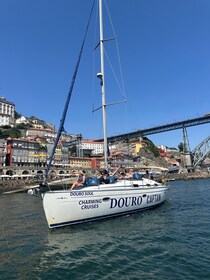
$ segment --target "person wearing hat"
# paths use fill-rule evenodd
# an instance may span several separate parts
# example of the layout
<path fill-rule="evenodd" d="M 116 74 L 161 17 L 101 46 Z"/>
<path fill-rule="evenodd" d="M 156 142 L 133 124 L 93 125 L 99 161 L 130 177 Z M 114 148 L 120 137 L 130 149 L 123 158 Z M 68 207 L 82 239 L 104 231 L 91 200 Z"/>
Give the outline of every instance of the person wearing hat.
<path fill-rule="evenodd" d="M 85 171 L 81 171 L 80 170 L 79 175 L 77 179 L 73 184 L 70 189 L 71 190 L 72 190 L 76 187 L 82 187 L 86 186 L 86 180 Z"/>

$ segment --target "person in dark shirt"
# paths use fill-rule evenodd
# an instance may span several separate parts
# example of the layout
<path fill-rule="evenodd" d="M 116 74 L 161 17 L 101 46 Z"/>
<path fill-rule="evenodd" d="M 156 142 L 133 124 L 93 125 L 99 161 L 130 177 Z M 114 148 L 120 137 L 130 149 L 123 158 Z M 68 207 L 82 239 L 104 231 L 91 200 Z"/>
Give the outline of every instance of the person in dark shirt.
<path fill-rule="evenodd" d="M 104 170 L 100 172 L 100 174 L 99 178 L 100 184 L 108 184 L 109 182 L 109 175 L 108 171 L 104 169 Z"/>
<path fill-rule="evenodd" d="M 152 174 L 151 173 L 150 175 L 148 170 L 146 170 L 146 174 L 142 177 L 145 178 L 153 180 L 154 179 Z"/>
<path fill-rule="evenodd" d="M 146 174 L 143 175 L 143 178 L 148 178 L 149 180 L 150 177 L 149 172 L 150 171 L 146 170 Z"/>

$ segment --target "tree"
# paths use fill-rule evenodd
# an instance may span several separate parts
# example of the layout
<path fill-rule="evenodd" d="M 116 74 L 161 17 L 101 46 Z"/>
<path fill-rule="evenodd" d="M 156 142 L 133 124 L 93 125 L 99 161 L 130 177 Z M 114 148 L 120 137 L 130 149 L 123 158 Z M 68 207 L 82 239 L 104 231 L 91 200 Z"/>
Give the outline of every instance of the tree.
<path fill-rule="evenodd" d="M 0 132 L 0 137 L 1 139 L 12 138 L 20 138 L 21 136 L 21 132 L 18 128 L 14 127 L 13 128 L 9 127 L 10 128 L 2 129 L 1 127 Z"/>
<path fill-rule="evenodd" d="M 13 127 L 15 128 L 10 128 L 8 131 L 9 136 L 7 137 L 16 138 L 20 138 L 21 136 L 21 131 L 17 128 Z"/>
<path fill-rule="evenodd" d="M 5 129 L 10 129 L 12 127 L 9 125 L 4 125 L 0 127 L 4 130 Z"/>
<path fill-rule="evenodd" d="M 180 143 L 178 146 L 179 151 L 182 152 L 184 151 L 184 144 L 185 143 L 181 142 Z"/>
<path fill-rule="evenodd" d="M 21 129 L 27 129 L 29 125 L 23 124 L 25 123 L 19 123 L 21 124 L 17 124 L 16 127 L 16 128 Z"/>
<path fill-rule="evenodd" d="M 22 115 L 19 113 L 15 111 L 15 120 L 20 118 Z"/>
<path fill-rule="evenodd" d="M 155 157 L 159 157 L 160 155 L 160 154 L 157 147 L 154 145 L 152 141 L 145 137 L 147 139 L 143 141 L 147 144 L 147 148 L 153 153 Z"/>

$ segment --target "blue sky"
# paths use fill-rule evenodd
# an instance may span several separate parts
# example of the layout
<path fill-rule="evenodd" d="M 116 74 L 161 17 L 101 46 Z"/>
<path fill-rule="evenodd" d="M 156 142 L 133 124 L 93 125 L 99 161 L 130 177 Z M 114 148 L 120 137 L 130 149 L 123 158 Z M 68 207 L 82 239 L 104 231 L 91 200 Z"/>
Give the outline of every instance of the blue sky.
<path fill-rule="evenodd" d="M 205 0 L 106 0 L 109 11 L 117 38 L 123 75 L 123 81 L 127 102 L 107 108 L 107 117 L 108 135 L 114 135 L 151 127 L 198 117 L 210 112 L 210 0 Z M 16 104 L 16 111 L 28 117 L 33 115 L 58 127 L 86 26 L 91 6 L 93 0 L 0 0 L 0 95 Z M 93 50 L 98 41 L 97 16 L 96 6 L 93 16 L 66 121 L 65 128 L 68 133 L 82 133 L 85 138 L 103 138 L 101 111 L 92 113 L 93 106 L 100 106 L 100 87 L 95 75 L 100 71 L 98 50 Z M 107 103 L 114 102 L 124 99 L 113 77 L 109 64 L 106 60 L 105 76 Z M 148 137 L 157 145 L 163 144 L 175 148 L 182 140 L 182 130 L 176 130 L 171 132 L 158 134 Z M 190 145 L 192 149 L 209 135 L 210 123 L 187 129 Z M 105 47 L 113 66 L 117 65 L 116 41 L 107 42 Z M 104 7 L 104 37 L 109 38 L 114 36 Z M 119 76 L 119 66 L 116 66 L 115 73 Z"/>

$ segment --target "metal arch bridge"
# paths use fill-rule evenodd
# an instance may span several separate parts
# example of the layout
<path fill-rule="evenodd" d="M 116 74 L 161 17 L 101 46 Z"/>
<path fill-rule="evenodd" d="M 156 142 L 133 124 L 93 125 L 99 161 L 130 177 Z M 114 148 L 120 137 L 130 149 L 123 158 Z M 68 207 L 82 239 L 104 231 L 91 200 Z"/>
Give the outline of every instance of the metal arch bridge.
<path fill-rule="evenodd" d="M 202 142 L 197 146 L 195 148 L 191 153 L 192 157 L 192 163 L 193 167 L 195 167 L 203 162 L 206 157 L 210 154 L 210 136 L 209 136 Z"/>
<path fill-rule="evenodd" d="M 134 131 L 134 132 L 127 133 L 114 136 L 108 137 L 108 142 L 110 143 L 120 141 L 126 141 L 138 138 L 144 136 L 158 133 L 165 132 L 178 129 L 183 129 L 183 131 L 186 127 L 190 127 L 205 124 L 210 123 L 210 114 L 207 114 L 202 117 L 191 119 L 186 120 L 165 125 L 153 127 L 148 129 Z M 190 154 L 191 154 L 192 164 L 193 168 L 202 163 L 205 159 L 210 153 L 210 136 L 209 136 L 194 149 Z M 103 141 L 103 139 L 99 139 L 98 141 Z"/>
<path fill-rule="evenodd" d="M 182 129 L 188 127 L 200 125 L 210 123 L 210 114 L 208 114 L 202 117 L 191 119 L 186 120 L 172 123 L 141 130 L 139 130 L 132 132 L 118 135 L 112 136 L 107 139 L 109 143 L 113 142 L 129 140 L 130 139 L 136 139 L 136 138 L 148 135 L 160 133 L 178 129 Z M 95 141 L 103 141 L 103 139 L 99 139 Z"/>

